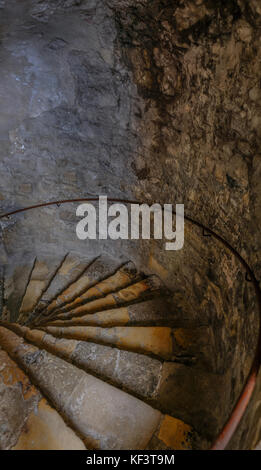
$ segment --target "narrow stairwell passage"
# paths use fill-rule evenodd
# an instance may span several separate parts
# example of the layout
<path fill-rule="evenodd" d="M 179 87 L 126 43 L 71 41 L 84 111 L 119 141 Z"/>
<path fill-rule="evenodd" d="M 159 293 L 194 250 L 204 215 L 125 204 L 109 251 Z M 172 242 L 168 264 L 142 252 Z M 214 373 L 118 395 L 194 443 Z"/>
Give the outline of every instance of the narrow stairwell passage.
<path fill-rule="evenodd" d="M 180 367 L 190 375 L 190 364 L 197 362 L 201 368 L 207 370 L 209 355 L 207 337 L 209 332 L 207 327 L 192 328 L 176 326 L 177 316 L 171 303 L 171 294 L 157 276 L 147 276 L 137 271 L 133 263 L 129 261 L 120 265 L 114 259 L 104 256 L 83 260 L 71 253 L 59 260 L 54 258 L 34 259 L 31 268 L 25 267 L 24 273 L 28 278 L 19 284 L 26 287 L 7 291 L 12 298 L 12 302 L 6 301 L 0 328 L 1 353 L 7 365 L 1 369 L 3 401 L 0 410 L 1 427 L 0 444 L 1 449 L 27 449 L 31 448 L 60 449 L 189 449 L 199 446 L 200 438 L 193 421 L 181 419 L 189 413 L 173 400 L 173 378 Z M 19 390 L 20 382 L 16 377 L 22 377 L 24 396 Z M 34 408 L 30 400 L 32 395 L 38 406 Z M 14 418 L 17 413 L 20 417 L 19 427 Z M 60 437 L 57 441 L 55 430 L 59 428 Z M 172 400 L 166 400 L 166 393 Z"/>

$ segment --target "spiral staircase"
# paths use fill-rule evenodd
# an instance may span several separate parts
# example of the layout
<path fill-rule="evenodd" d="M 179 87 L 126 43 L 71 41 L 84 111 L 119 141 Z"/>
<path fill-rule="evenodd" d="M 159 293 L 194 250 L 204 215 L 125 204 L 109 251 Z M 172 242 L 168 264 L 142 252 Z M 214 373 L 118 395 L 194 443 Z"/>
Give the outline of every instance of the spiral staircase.
<path fill-rule="evenodd" d="M 145 276 L 137 271 L 133 263 L 129 262 L 119 266 L 116 260 L 101 255 L 90 262 L 69 253 L 57 264 L 55 259 L 35 260 L 33 266 L 26 266 L 20 286 L 5 287 L 6 300 L 0 329 L 1 361 L 0 448 L 6 449 L 189 449 L 193 447 L 196 434 L 190 425 L 175 417 L 171 401 L 168 406 L 162 404 L 164 394 L 171 393 L 171 389 L 166 391 L 166 383 L 173 372 L 177 360 L 193 360 L 200 341 L 204 342 L 205 331 L 201 328 L 197 331 L 176 327 L 177 317 L 171 306 L 170 294 L 157 276 Z M 14 313 L 13 305 L 19 306 Z M 8 321 L 15 316 L 14 322 Z"/>
<path fill-rule="evenodd" d="M 216 328 L 216 342 L 220 341 L 216 323 L 196 321 L 177 305 L 177 297 L 162 279 L 161 270 L 155 268 L 155 273 L 140 269 L 140 264 L 126 255 L 117 257 L 107 252 L 86 256 L 72 251 L 62 254 L 40 254 L 17 267 L 11 276 L 3 270 L 2 281 L 0 333 L 0 450 L 63 450 L 84 449 L 105 450 L 122 449 L 175 450 L 208 449 L 217 435 L 216 448 L 224 448 L 235 432 L 246 409 L 256 385 L 260 361 L 260 339 L 256 350 L 256 337 L 252 341 L 256 354 L 252 367 L 242 345 L 236 344 L 237 357 L 242 347 L 242 361 L 234 377 L 219 367 L 219 358 L 215 357 L 220 346 L 213 348 L 213 337 Z M 237 253 L 233 252 L 240 260 L 240 267 L 233 267 L 230 257 L 228 266 L 236 273 L 244 266 L 250 278 L 241 284 L 251 285 L 246 281 L 251 279 L 259 294 L 256 280 L 248 266 Z M 244 429 L 234 446 L 241 449 L 245 439 Z M 231 310 L 233 342 L 236 325 L 232 317 L 232 299 L 228 298 Z M 199 234 L 190 234 L 193 246 L 200 241 Z M 253 321 L 253 305 L 249 303 L 249 320 Z M 237 304 L 241 295 L 237 287 L 235 299 Z M 238 330 L 238 339 L 245 330 L 243 325 Z M 241 377 L 234 392 L 234 383 L 237 376 Z M 203 315 L 211 302 L 203 305 Z M 220 237 L 209 231 L 212 236 L 220 242 Z M 256 401 L 249 414 L 256 410 Z M 211 260 L 206 258 L 207 270 Z M 220 322 L 229 322 L 224 316 Z"/>

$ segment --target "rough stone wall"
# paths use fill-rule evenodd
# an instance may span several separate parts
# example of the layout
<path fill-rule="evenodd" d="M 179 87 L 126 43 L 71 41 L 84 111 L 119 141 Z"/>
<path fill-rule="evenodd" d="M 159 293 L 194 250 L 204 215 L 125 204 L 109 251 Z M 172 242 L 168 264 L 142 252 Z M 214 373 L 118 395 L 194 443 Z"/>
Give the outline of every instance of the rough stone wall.
<path fill-rule="evenodd" d="M 136 87 L 131 81 L 131 73 L 120 61 L 115 51 L 117 32 L 114 13 L 103 0 L 79 1 L 22 1 L 13 0 L 0 2 L 0 57 L 2 73 L 0 83 L 0 175 L 0 206 L 2 212 L 44 201 L 82 197 L 104 194 L 116 197 L 130 196 L 137 179 L 131 167 L 135 152 L 137 135 L 132 117 L 136 91 Z M 63 249 L 63 241 L 70 239 L 72 246 L 76 242 L 74 208 L 60 210 L 57 220 L 57 211 L 49 209 L 1 222 L 1 260 L 10 264 L 10 256 L 14 253 L 14 259 L 23 252 Z"/>
<path fill-rule="evenodd" d="M 141 142 L 134 169 L 139 179 L 136 194 L 149 200 L 184 202 L 188 214 L 222 233 L 249 258 L 260 279 L 261 274 L 260 255 L 260 206 L 261 202 L 260 183 L 260 139 L 261 119 L 260 108 L 261 100 L 260 81 L 261 75 L 260 48 L 261 7 L 257 0 L 173 0 L 137 1 L 128 0 L 120 9 L 118 1 L 113 1 L 117 14 L 120 43 L 124 45 L 125 62 L 133 71 L 133 78 L 144 104 L 140 107 L 138 128 Z"/>
<path fill-rule="evenodd" d="M 130 125 L 131 105 L 130 96 L 134 95 L 135 88 L 130 79 L 130 74 L 119 62 L 114 52 L 114 42 L 117 34 L 113 14 L 102 1 L 11 1 L 1 2 L 0 28 L 2 69 L 0 102 L 1 110 L 0 134 L 1 142 L 1 181 L 0 192 L 2 210 L 50 199 L 74 197 L 79 194 L 87 196 L 102 193 L 113 195 L 130 194 L 130 187 L 133 181 L 130 167 L 135 138 Z"/>

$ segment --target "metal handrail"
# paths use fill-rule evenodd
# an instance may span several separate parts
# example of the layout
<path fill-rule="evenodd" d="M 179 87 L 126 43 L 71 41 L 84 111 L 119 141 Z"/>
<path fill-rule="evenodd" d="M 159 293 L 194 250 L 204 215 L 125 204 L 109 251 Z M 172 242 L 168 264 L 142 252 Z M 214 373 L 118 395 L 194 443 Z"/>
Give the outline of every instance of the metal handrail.
<path fill-rule="evenodd" d="M 224 450 L 228 444 L 238 427 L 249 403 L 254 391 L 257 380 L 258 373 L 260 369 L 261 361 L 261 291 L 257 280 L 254 273 L 248 264 L 232 245 L 220 235 L 215 232 L 211 229 L 205 226 L 200 222 L 196 221 L 190 217 L 185 215 L 184 218 L 191 223 L 202 229 L 204 233 L 211 236 L 223 244 L 240 262 L 242 264 L 254 287 L 257 299 L 259 310 L 259 318 L 260 320 L 257 346 L 253 362 L 245 384 L 241 393 L 232 411 L 230 416 L 209 450 Z M 95 202 L 99 201 L 99 197 L 68 199 L 41 203 L 23 208 L 14 210 L 4 214 L 0 215 L 0 220 L 7 217 L 35 209 L 54 205 L 58 206 L 62 204 L 84 202 Z M 144 203 L 136 200 L 131 200 L 116 198 L 111 198 L 107 197 L 108 202 L 112 202 L 130 204 L 141 204 Z"/>

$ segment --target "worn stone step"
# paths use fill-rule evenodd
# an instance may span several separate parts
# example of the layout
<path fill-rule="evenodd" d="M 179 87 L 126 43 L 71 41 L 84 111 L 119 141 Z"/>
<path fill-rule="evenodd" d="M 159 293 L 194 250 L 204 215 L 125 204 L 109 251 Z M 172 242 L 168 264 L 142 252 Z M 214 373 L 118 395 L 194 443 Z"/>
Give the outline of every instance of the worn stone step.
<path fill-rule="evenodd" d="M 93 421 L 98 427 L 101 419 L 105 420 L 105 428 L 108 432 L 108 436 L 97 442 L 93 428 L 91 434 L 87 433 L 87 443 L 95 448 L 128 448 L 120 447 L 118 442 L 122 442 L 121 437 L 115 444 L 115 435 L 110 439 L 111 425 L 107 424 L 106 415 L 108 404 L 103 408 L 102 402 L 95 403 L 96 390 L 92 390 L 94 385 L 97 385 L 98 396 L 105 400 L 113 401 L 113 396 L 121 411 L 125 404 L 122 396 L 116 393 L 112 396 L 112 390 L 118 390 L 113 387 L 100 386 L 104 382 L 83 381 L 83 385 L 77 388 L 78 394 L 75 390 L 75 384 L 81 381 L 81 375 L 78 374 L 77 369 L 68 364 L 67 373 L 64 361 L 58 362 L 54 356 L 24 343 L 22 339 L 10 331 L 6 334 L 0 326 L 0 340 L 4 346 L 33 376 L 35 381 L 42 386 L 46 394 L 51 396 L 56 406 L 61 406 L 61 402 L 66 402 L 66 395 L 73 396 L 77 403 L 70 403 L 61 409 L 68 419 L 73 420 L 74 411 L 76 411 L 75 419 L 80 416 L 79 430 L 85 430 L 86 426 L 81 412 L 86 409 L 86 418 L 88 415 L 87 411 L 92 405 L 98 406 L 101 413 L 104 408 L 105 416 L 97 416 L 93 412 L 96 408 L 91 412 L 91 423 L 88 419 L 89 426 Z M 168 448 L 181 449 L 191 449 L 197 436 L 192 427 L 181 420 L 167 415 L 157 414 L 157 420 L 155 414 L 148 419 L 147 413 L 152 411 L 151 407 L 142 407 L 140 400 L 126 403 L 130 412 L 128 419 L 124 418 L 127 431 L 129 420 L 132 422 L 131 431 L 133 435 L 127 437 L 128 442 L 132 440 L 135 446 L 130 448 L 143 448 L 143 444 L 146 439 L 142 435 L 142 441 L 137 440 L 140 434 L 135 438 L 132 419 L 138 421 L 137 413 L 142 412 L 141 420 L 145 415 L 146 420 L 145 429 L 151 428 L 151 421 L 158 423 L 147 444 L 148 448 L 164 449 Z M 74 348 L 75 341 L 56 340 L 59 349 L 71 355 L 72 360 L 77 360 L 77 357 L 81 357 L 84 365 L 84 360 L 81 348 Z M 28 331 L 30 340 L 35 339 L 41 342 L 42 332 L 30 330 L 24 327 L 17 326 L 19 332 L 25 335 Z M 128 374 L 118 360 L 118 374 Z M 86 401 L 91 400 L 90 406 L 79 409 L 86 395 Z M 46 344 L 54 345 L 53 338 L 46 334 Z M 133 406 L 138 406 L 137 412 L 133 418 L 131 410 Z M 77 399 L 80 395 L 83 400 L 78 403 Z M 88 396 L 89 387 L 93 392 Z M 123 392 L 125 399 L 130 396 Z M 89 378 L 89 374 L 84 374 L 85 378 Z M 140 432 L 144 431 L 144 424 Z M 116 421 L 118 416 L 114 414 Z M 86 384 L 86 391 L 83 389 Z M 101 442 L 105 444 L 101 447 Z"/>
<path fill-rule="evenodd" d="M 5 269 L 4 286 L 3 307 L 3 311 L 2 320 L 9 321 L 16 321 L 19 314 L 19 310 L 28 284 L 35 261 L 35 258 L 31 258 L 27 259 L 21 259 L 17 267 L 13 268 L 13 264 L 11 262 Z"/>
<path fill-rule="evenodd" d="M 162 405 L 161 400 L 161 396 L 165 396 L 164 389 L 161 391 L 163 385 L 162 378 L 163 371 L 165 375 L 169 367 L 169 363 L 164 364 L 154 358 L 130 352 L 115 349 L 108 346 L 61 338 L 57 338 L 40 330 L 33 330 L 17 324 L 9 324 L 8 328 L 13 330 L 24 339 L 53 354 L 65 359 L 80 368 L 112 383 L 112 384 L 153 403 L 156 408 Z M 165 444 L 159 439 L 154 436 L 153 441 L 150 445 L 158 449 L 171 447 L 171 443 L 175 443 L 174 449 L 184 448 L 188 445 L 192 446 L 192 440 L 183 442 L 182 436 L 182 432 L 175 437 L 174 432 L 175 426 L 187 433 L 192 433 L 194 441 L 198 437 L 191 427 L 184 422 L 172 417 L 171 420 L 171 428 L 163 440 Z M 174 408 L 173 403 L 167 411 L 165 403 L 162 403 L 166 413 L 170 412 Z"/>
<path fill-rule="evenodd" d="M 74 301 L 66 304 L 63 308 L 59 308 L 59 313 L 64 313 L 75 309 L 79 306 L 84 304 L 94 299 L 98 299 L 104 296 L 109 293 L 114 292 L 126 287 L 137 280 L 138 276 L 134 265 L 131 261 L 121 267 L 114 275 L 110 276 L 89 289 L 81 295 L 77 297 Z"/>
<path fill-rule="evenodd" d="M 18 320 L 20 323 L 24 323 L 29 317 L 29 316 L 36 306 L 55 275 L 60 266 L 63 261 L 60 256 L 56 257 L 45 256 L 44 258 L 37 258 L 35 262 L 25 294 L 20 308 Z"/>
<path fill-rule="evenodd" d="M 73 428 L 84 437 L 87 447 L 106 449 L 145 449 L 157 429 L 162 417 L 161 413 L 138 399 L 88 374 L 65 361 L 49 353 L 34 346 L 26 344 L 23 339 L 4 327 L 0 327 L 0 342 L 2 346 L 27 372 L 56 407 L 66 418 Z"/>
<path fill-rule="evenodd" d="M 64 313 L 60 313 L 56 314 L 53 318 L 58 319 L 70 319 L 74 317 L 79 317 L 89 313 L 95 313 L 102 310 L 108 310 L 114 307 L 122 306 L 129 303 L 135 302 L 142 300 L 150 295 L 155 294 L 159 294 L 163 288 L 163 286 L 161 282 L 157 276 L 150 276 L 150 277 L 131 285 L 129 287 L 120 290 L 115 293 L 106 295 L 106 296 L 99 299 L 94 300 L 75 309 L 71 311 Z M 50 321 L 50 317 L 48 320 Z"/>
<path fill-rule="evenodd" d="M 116 327 L 112 328 L 90 327 L 51 327 L 44 327 L 43 330 L 55 336 L 62 338 L 74 339 L 84 341 L 91 341 L 110 345 L 119 348 L 146 354 L 151 354 L 158 357 L 169 360 L 173 358 L 174 353 L 173 348 L 172 329 L 168 327 Z"/>
<path fill-rule="evenodd" d="M 148 450 L 192 450 L 197 444 L 199 438 L 193 430 L 191 426 L 178 419 L 168 415 L 164 415 L 162 418 L 157 430 L 148 444 L 147 447 Z"/>
<path fill-rule="evenodd" d="M 119 349 L 105 345 L 89 342 L 55 337 L 41 330 L 32 330 L 19 325 L 14 324 L 7 326 L 30 342 L 73 363 L 88 372 L 92 372 L 107 381 L 109 381 L 146 400 L 153 400 L 154 406 L 161 409 L 162 403 L 158 398 L 163 385 L 164 385 L 161 378 L 164 371 L 170 368 L 171 363 L 159 361 L 159 360 L 146 355 Z M 191 342 L 186 345 L 187 349 L 192 348 L 189 354 L 195 353 L 195 349 L 202 346 L 202 338 L 207 340 L 205 329 L 199 328 L 194 335 L 199 339 L 194 339 L 194 346 Z M 180 350 L 177 341 L 175 345 L 175 332 L 174 330 L 173 340 L 175 353 L 178 353 L 175 360 L 179 359 Z M 176 329 L 176 337 L 179 338 L 181 334 L 180 329 Z M 169 409 L 165 407 L 165 412 L 172 413 L 174 408 Z M 183 338 L 188 337 L 188 332 L 184 331 Z M 201 374 L 200 369 L 197 369 L 199 374 Z M 197 355 L 200 354 L 197 350 Z"/>
<path fill-rule="evenodd" d="M 7 327 L 26 340 L 41 348 L 45 349 L 53 354 L 63 358 L 81 368 L 87 372 L 93 373 L 101 378 L 138 396 L 149 399 L 155 394 L 159 383 L 162 364 L 158 359 L 128 351 L 120 350 L 106 345 L 55 337 L 41 330 L 32 329 L 16 324 L 12 324 Z"/>
<path fill-rule="evenodd" d="M 116 278 L 116 281 L 120 279 L 124 282 L 128 282 L 130 277 L 136 276 L 136 270 L 133 263 L 128 264 L 128 263 L 119 268 L 119 263 L 108 257 L 99 257 L 90 265 L 79 279 L 74 282 L 49 304 L 43 313 L 45 316 L 49 316 L 53 311 L 62 309 L 65 305 L 73 302 L 76 298 L 81 296 L 85 292 L 96 284 L 114 275 L 119 270 L 120 272 Z M 114 291 L 114 281 L 111 279 L 111 287 Z"/>
<path fill-rule="evenodd" d="M 207 358 L 209 353 L 208 342 L 208 329 L 204 327 L 197 329 L 161 327 L 155 326 L 134 327 L 130 326 L 108 328 L 96 327 L 79 327 L 75 326 L 62 327 L 49 326 L 41 328 L 56 337 L 95 342 L 102 344 L 107 344 L 114 347 L 127 350 L 155 356 L 165 360 L 176 360 L 180 357 L 193 357 L 202 356 Z"/>
<path fill-rule="evenodd" d="M 51 326 L 105 326 L 140 325 L 166 325 L 170 326 L 180 322 L 177 314 L 170 299 L 160 298 L 155 298 L 150 300 L 127 306 L 98 312 L 93 314 L 88 314 L 81 317 L 73 317 L 69 320 L 56 320 L 46 323 L 46 325 Z"/>
<path fill-rule="evenodd" d="M 90 264 L 94 260 L 85 258 L 79 255 L 71 253 L 68 253 L 49 286 L 42 296 L 36 307 L 35 312 L 38 313 L 47 307 L 53 300 L 57 298 L 59 294 L 67 288 L 80 277 Z"/>
<path fill-rule="evenodd" d="M 0 405 L 0 450 L 85 450 L 85 445 L 81 440 L 65 423 L 61 416 L 47 403 L 46 399 L 42 397 L 41 393 L 33 386 L 29 379 L 5 351 L 0 349 L 0 394 L 1 398 Z"/>

